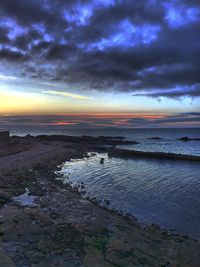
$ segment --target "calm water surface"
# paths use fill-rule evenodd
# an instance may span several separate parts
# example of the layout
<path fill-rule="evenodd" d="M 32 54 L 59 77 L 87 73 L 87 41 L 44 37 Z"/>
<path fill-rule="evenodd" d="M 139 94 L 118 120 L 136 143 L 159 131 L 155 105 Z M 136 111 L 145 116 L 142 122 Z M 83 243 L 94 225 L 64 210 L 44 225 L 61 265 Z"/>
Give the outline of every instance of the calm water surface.
<path fill-rule="evenodd" d="M 11 129 L 11 134 L 14 134 L 22 136 L 31 133 L 32 135 L 45 134 L 49 135 L 54 134 L 62 134 L 78 136 L 84 135 L 97 136 L 105 135 L 106 136 L 124 136 L 128 140 L 135 140 L 141 143 L 136 145 L 123 147 L 127 149 L 131 149 L 145 151 L 156 151 L 177 153 L 181 154 L 198 155 L 200 156 L 200 141 L 193 141 L 187 142 L 177 141 L 177 137 L 178 138 L 185 136 L 192 138 L 200 138 L 200 128 L 170 129 L 116 129 L 112 128 L 94 129 L 72 129 L 49 127 L 39 128 L 15 129 Z M 151 140 L 147 139 L 153 137 L 158 137 L 163 138 L 160 140 Z"/>
<path fill-rule="evenodd" d="M 173 229 L 177 232 L 187 234 L 200 239 L 200 164 L 196 162 L 161 160 L 155 160 L 131 159 L 127 160 L 116 158 L 108 158 L 107 154 L 99 154 L 88 159 L 66 162 L 63 166 L 61 171 L 64 175 L 64 180 L 75 184 L 84 182 L 88 196 L 95 196 L 98 200 L 110 199 L 110 207 L 126 212 L 130 212 L 142 222 L 149 223 L 157 223 L 166 228 Z M 105 158 L 104 166 L 100 164 L 101 156 Z"/>

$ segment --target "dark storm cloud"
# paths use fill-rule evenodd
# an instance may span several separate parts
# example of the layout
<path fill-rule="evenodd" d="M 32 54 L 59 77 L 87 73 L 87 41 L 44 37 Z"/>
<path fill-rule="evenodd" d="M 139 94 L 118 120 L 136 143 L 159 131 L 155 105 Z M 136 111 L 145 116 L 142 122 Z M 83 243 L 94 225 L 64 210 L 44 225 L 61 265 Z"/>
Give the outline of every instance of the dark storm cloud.
<path fill-rule="evenodd" d="M 45 56 L 47 60 L 59 59 L 63 59 L 63 57 L 64 57 L 68 54 L 73 52 L 77 49 L 71 45 L 64 44 L 66 45 L 60 44 L 53 44 L 52 46 L 51 44 Z"/>
<path fill-rule="evenodd" d="M 17 36 L 13 41 L 13 45 L 17 48 L 21 50 L 26 50 L 28 49 L 28 45 L 31 44 L 32 40 L 40 40 L 42 37 L 41 33 L 40 33 L 37 31 L 33 29 L 30 29 L 26 34 L 22 34 Z"/>
<path fill-rule="evenodd" d="M 13 51 L 5 48 L 1 48 L 3 49 L 0 49 L 0 60 L 4 59 L 5 60 L 13 62 L 14 61 L 23 61 L 27 59 L 28 57 L 22 53 L 17 51 Z"/>
<path fill-rule="evenodd" d="M 0 43 L 3 44 L 9 43 L 10 39 L 9 41 L 8 34 L 8 29 L 4 28 L 5 27 L 0 27 Z"/>
<path fill-rule="evenodd" d="M 25 25 L 23 26 L 28 26 L 34 23 L 45 23 L 46 26 L 51 26 L 64 23 L 64 21 L 60 15 L 60 12 L 56 12 L 51 8 L 54 1 L 48 1 L 42 0 L 44 1 L 36 0 L 21 0 L 17 1 L 9 0 L 1 0 L 0 15 L 3 16 L 10 17 L 10 18 L 15 20 L 20 24 Z"/>
<path fill-rule="evenodd" d="M 125 0 L 74 1 L 54 0 L 20 0 L 16 1 L 8 0 L 2 0 L 0 7 L 1 22 L 0 27 L 0 59 L 20 61 L 25 60 L 21 67 L 23 75 L 40 79 L 59 80 L 68 83 L 80 83 L 85 89 L 130 91 L 135 95 L 148 95 L 154 97 L 164 96 L 168 97 L 193 96 L 200 96 L 200 6 L 199 1 L 177 0 L 166 0 L 162 1 L 154 0 L 145 1 Z"/>

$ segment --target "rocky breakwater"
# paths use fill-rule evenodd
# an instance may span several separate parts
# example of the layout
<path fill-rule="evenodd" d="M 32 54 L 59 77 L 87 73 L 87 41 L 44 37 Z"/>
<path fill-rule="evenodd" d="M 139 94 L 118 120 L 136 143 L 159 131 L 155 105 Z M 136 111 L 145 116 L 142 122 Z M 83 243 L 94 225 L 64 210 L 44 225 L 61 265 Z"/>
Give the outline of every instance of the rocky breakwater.
<path fill-rule="evenodd" d="M 182 160 L 195 161 L 199 161 L 200 163 L 200 156 L 195 156 L 179 154 L 172 153 L 158 152 L 151 152 L 141 151 L 122 149 L 112 148 L 108 148 L 107 151 L 109 156 L 117 157 L 132 158 L 137 158 L 156 159 L 175 160 Z"/>

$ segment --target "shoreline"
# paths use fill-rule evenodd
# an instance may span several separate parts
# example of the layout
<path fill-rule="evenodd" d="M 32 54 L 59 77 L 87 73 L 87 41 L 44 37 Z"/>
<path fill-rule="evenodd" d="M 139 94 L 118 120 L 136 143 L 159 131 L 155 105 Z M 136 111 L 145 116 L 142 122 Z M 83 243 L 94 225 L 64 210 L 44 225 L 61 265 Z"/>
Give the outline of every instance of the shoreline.
<path fill-rule="evenodd" d="M 195 156 L 184 154 L 169 153 L 161 152 L 153 152 L 145 151 L 133 150 L 113 148 L 108 148 L 107 151 L 109 156 L 117 157 L 132 158 L 143 158 L 150 159 L 169 160 L 180 160 L 185 161 L 183 160 L 190 161 L 200 161 L 200 156 Z"/>
<path fill-rule="evenodd" d="M 1 195 L 0 224 L 0 238 L 1 242 L 0 259 L 7 258 L 7 262 L 13 261 L 13 264 L 3 266 L 62 266 L 67 262 L 74 266 L 152 266 L 178 266 L 185 267 L 199 266 L 200 258 L 200 242 L 188 237 L 170 233 L 167 229 L 162 229 L 157 225 L 153 224 L 142 228 L 136 219 L 120 215 L 115 212 L 102 208 L 72 192 L 60 181 L 55 179 L 55 172 L 60 164 L 72 158 L 82 157 L 91 148 L 98 148 L 98 144 L 92 140 L 92 144 L 87 139 L 87 143 L 81 141 L 77 142 L 48 140 L 32 140 L 28 138 L 21 138 L 18 153 L 0 157 Z M 36 196 L 36 206 L 23 206 L 10 200 L 13 196 L 25 194 L 25 188 L 29 189 L 31 195 Z M 25 150 L 20 150 L 26 142 Z"/>

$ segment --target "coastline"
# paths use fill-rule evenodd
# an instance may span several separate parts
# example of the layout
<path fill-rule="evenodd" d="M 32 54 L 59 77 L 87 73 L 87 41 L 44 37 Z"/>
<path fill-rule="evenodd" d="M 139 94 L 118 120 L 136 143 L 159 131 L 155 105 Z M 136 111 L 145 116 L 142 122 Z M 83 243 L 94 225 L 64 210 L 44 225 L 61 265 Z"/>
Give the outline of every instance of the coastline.
<path fill-rule="evenodd" d="M 109 148 L 107 151 L 109 156 L 117 157 L 138 158 L 156 159 L 163 160 L 161 159 L 168 160 L 177 160 L 196 161 L 200 161 L 200 156 L 196 156 L 180 154 L 171 153 L 159 152 L 140 151 L 134 150 L 123 149 L 113 148 Z"/>
<path fill-rule="evenodd" d="M 55 136 L 46 138 L 45 136 L 37 138 L 28 137 L 24 138 L 10 138 L 19 145 L 13 152 L 13 144 L 6 154 L 0 157 L 0 171 L 1 181 L 0 238 L 1 242 L 0 260 L 4 258 L 5 266 L 86 266 L 90 267 L 97 266 L 176 266 L 187 267 L 199 266 L 200 258 L 200 242 L 182 235 L 174 234 L 167 230 L 160 229 L 159 225 L 150 225 L 143 228 L 134 218 L 126 217 L 102 208 L 88 200 L 83 199 L 60 181 L 55 179 L 55 172 L 61 163 L 72 158 L 80 158 L 87 152 L 102 149 L 107 149 L 105 145 L 118 145 L 112 141 L 87 137 L 86 139 L 68 137 L 63 139 Z M 31 195 L 36 197 L 36 206 L 23 206 L 11 200 L 13 196 L 23 195 L 27 187 Z"/>

